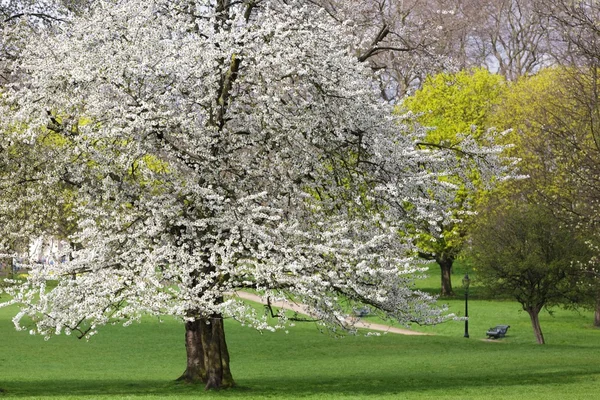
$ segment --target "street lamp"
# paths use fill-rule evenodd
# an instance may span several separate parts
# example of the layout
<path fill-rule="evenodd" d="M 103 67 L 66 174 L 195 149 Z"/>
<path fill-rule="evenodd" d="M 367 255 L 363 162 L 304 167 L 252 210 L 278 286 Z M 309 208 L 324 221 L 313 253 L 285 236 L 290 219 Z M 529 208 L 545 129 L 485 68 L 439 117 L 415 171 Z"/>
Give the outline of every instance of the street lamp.
<path fill-rule="evenodd" d="M 468 327 L 468 292 L 470 284 L 470 279 L 467 272 L 462 280 L 462 283 L 465 290 L 465 318 L 466 316 L 465 323 L 465 331 L 464 336 L 465 338 L 469 338 Z"/>

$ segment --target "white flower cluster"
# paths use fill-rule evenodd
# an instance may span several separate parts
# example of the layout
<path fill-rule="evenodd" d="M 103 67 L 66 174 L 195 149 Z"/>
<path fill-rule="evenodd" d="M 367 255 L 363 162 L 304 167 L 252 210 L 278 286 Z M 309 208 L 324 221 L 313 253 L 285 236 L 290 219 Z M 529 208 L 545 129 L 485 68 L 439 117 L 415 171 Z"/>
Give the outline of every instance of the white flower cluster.
<path fill-rule="evenodd" d="M 304 0 L 245 2 L 170 0 L 98 0 L 92 11 L 74 19 L 59 32 L 51 31 L 30 40 L 21 61 L 28 78 L 6 90 L 1 99 L 1 162 L 4 166 L 0 182 L 6 194 L 0 200 L 0 227 L 7 246 L 41 232 L 62 233 L 73 245 L 68 262 L 34 269 L 25 284 L 11 288 L 12 303 L 22 304 L 14 323 L 21 328 L 23 315 L 34 318 L 35 332 L 46 335 L 74 332 L 88 336 L 104 323 L 130 323 L 147 314 L 171 315 L 187 321 L 222 314 L 262 330 L 286 326 L 288 316 L 280 314 L 274 322 L 229 294 L 242 288 L 256 289 L 274 301 L 287 300 L 304 303 L 323 324 L 348 328 L 346 314 L 354 302 L 365 303 L 402 322 L 432 323 L 443 319 L 444 310 L 433 308 L 434 297 L 412 290 L 412 279 L 422 271 L 410 256 L 415 249 L 404 233 L 418 221 L 437 221 L 446 218 L 457 188 L 438 179 L 458 167 L 445 153 L 417 148 L 424 132 L 409 132 L 376 97 L 368 69 L 347 51 L 352 44 L 345 31 L 328 13 Z M 494 164 L 498 150 L 479 152 L 480 157 Z"/>

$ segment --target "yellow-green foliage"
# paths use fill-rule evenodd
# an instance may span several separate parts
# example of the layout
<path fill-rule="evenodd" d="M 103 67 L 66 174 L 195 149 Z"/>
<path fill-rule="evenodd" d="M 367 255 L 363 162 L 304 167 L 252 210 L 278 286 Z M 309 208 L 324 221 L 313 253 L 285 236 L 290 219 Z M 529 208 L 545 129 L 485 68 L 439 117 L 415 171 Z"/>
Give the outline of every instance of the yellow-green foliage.
<path fill-rule="evenodd" d="M 149 170 L 158 173 L 169 173 L 168 163 L 164 161 L 153 155 L 147 154 L 142 157 L 142 158 L 145 165 Z"/>
<path fill-rule="evenodd" d="M 15 159 L 14 166 L 20 165 L 20 160 L 27 159 L 32 160 L 29 164 L 34 170 L 38 161 L 35 151 L 48 155 L 68 155 L 70 150 L 75 146 L 73 139 L 79 136 L 88 134 L 89 130 L 100 129 L 101 125 L 86 117 L 69 117 L 60 112 L 53 112 L 47 126 L 42 128 L 39 135 L 35 139 L 35 146 L 17 141 L 5 150 L 11 159 Z M 47 198 L 27 203 L 20 201 L 19 206 L 14 209 L 16 217 L 28 218 L 26 214 L 33 208 L 45 208 L 47 214 L 45 220 L 52 224 L 52 234 L 62 237 L 68 236 L 75 228 L 77 221 L 75 206 L 77 202 L 77 188 L 71 184 L 59 184 L 53 185 L 51 193 L 55 207 L 45 207 L 43 203 Z M 160 179 L 160 175 L 171 173 L 167 162 L 152 154 L 142 154 L 128 165 L 123 165 L 123 171 L 120 179 L 134 181 L 139 185 L 147 188 L 152 193 L 159 193 L 168 189 L 163 187 L 163 183 Z M 84 162 L 91 171 L 95 171 L 95 162 L 87 157 L 85 153 L 71 155 L 80 162 Z M 2 196 L 13 196 L 17 198 L 23 194 L 21 189 L 25 190 L 25 186 L 15 186 L 14 193 L 3 192 Z M 12 126 L 13 131 L 26 130 L 28 126 Z M 104 144 L 98 141 L 93 144 L 99 150 L 104 149 Z M 104 179 L 103 171 L 97 170 L 98 179 Z M 121 145 L 129 146 L 128 140 L 124 140 Z"/>
<path fill-rule="evenodd" d="M 397 112 L 402 113 L 411 112 L 416 115 L 416 122 L 431 129 L 424 140 L 429 143 L 451 146 L 459 145 L 462 135 L 471 135 L 477 140 L 489 129 L 497 127 L 493 116 L 508 88 L 507 83 L 502 75 L 490 73 L 487 69 L 475 68 L 454 73 L 442 73 L 428 77 L 421 89 L 417 90 L 413 96 L 407 98 Z M 458 194 L 460 202 L 465 201 L 471 194 L 464 190 L 465 186 L 451 178 L 447 179 L 463 187 Z M 478 186 L 480 178 L 477 170 L 469 171 L 469 179 Z"/>
<path fill-rule="evenodd" d="M 560 145 L 550 144 L 557 132 L 569 132 L 568 136 L 577 139 L 581 146 L 586 146 L 585 141 L 590 139 L 593 126 L 589 123 L 595 119 L 590 116 L 588 107 L 584 104 L 586 94 L 591 88 L 586 76 L 571 68 L 554 67 L 545 69 L 535 75 L 521 78 L 504 93 L 501 103 L 493 115 L 493 120 L 499 127 L 512 129 L 506 140 L 515 145 L 509 151 L 511 156 L 522 158 L 520 166 L 522 172 L 530 176 L 528 180 L 510 183 L 507 190 L 514 191 L 517 184 L 522 190 L 525 186 L 535 187 L 551 196 L 556 196 L 568 189 L 566 182 L 566 169 L 560 166 L 566 158 L 572 160 L 571 154 L 564 158 L 562 152 L 570 150 Z"/>
<path fill-rule="evenodd" d="M 473 133 L 477 139 L 485 130 L 491 127 L 490 122 L 490 114 L 497 106 L 501 96 L 506 91 L 507 86 L 503 77 L 483 69 L 463 70 L 454 74 L 442 73 L 428 77 L 421 89 L 416 91 L 414 95 L 406 99 L 398 111 L 403 112 L 410 111 L 417 114 L 417 122 L 424 126 L 435 128 L 427 135 L 427 140 L 434 143 L 448 142 L 455 143 L 458 134 Z"/>
<path fill-rule="evenodd" d="M 311 206 L 324 206 L 326 202 L 340 196 L 344 198 L 346 206 L 344 210 L 338 209 L 327 211 L 336 214 L 342 212 L 346 213 L 348 217 L 353 218 L 358 216 L 375 212 L 377 207 L 367 195 L 369 188 L 363 180 L 355 180 L 352 175 L 356 173 L 356 166 L 359 161 L 358 155 L 351 152 L 339 159 L 332 158 L 324 161 L 323 167 L 326 171 L 330 172 L 332 177 L 330 182 L 326 183 L 332 187 L 336 188 L 335 193 L 331 193 L 325 184 L 321 187 L 305 187 L 304 189 L 311 197 L 307 199 L 307 203 Z"/>
<path fill-rule="evenodd" d="M 416 91 L 414 95 L 406 99 L 395 111 L 402 113 L 413 112 L 417 123 L 430 129 L 424 141 L 432 144 L 448 146 L 459 145 L 462 135 L 472 135 L 476 140 L 480 138 L 482 133 L 493 127 L 492 116 L 507 88 L 507 83 L 503 77 L 480 68 L 476 68 L 455 73 L 441 73 L 427 78 L 422 88 Z M 439 255 L 444 254 L 451 257 L 456 255 L 464 239 L 464 223 L 443 227 L 443 232 L 435 237 L 424 232 L 418 235 L 419 248 L 428 253 Z M 458 178 L 449 177 L 445 179 L 461 186 L 456 199 L 457 204 L 456 215 L 460 219 L 459 213 L 473 203 L 478 194 L 469 189 Z M 470 180 L 478 187 L 479 179 L 479 172 L 475 169 L 466 172 Z"/>
<path fill-rule="evenodd" d="M 565 71 L 560 68 L 550 68 L 540 71 L 537 75 L 523 77 L 515 83 L 503 94 L 501 104 L 495 111 L 492 119 L 497 126 L 512 129 L 512 133 L 506 139 L 515 144 L 514 150 L 520 153 L 528 140 L 528 136 L 540 131 L 546 120 L 551 121 L 554 117 L 549 109 L 556 100 L 561 101 L 565 100 L 564 91 L 561 87 L 561 76 Z"/>

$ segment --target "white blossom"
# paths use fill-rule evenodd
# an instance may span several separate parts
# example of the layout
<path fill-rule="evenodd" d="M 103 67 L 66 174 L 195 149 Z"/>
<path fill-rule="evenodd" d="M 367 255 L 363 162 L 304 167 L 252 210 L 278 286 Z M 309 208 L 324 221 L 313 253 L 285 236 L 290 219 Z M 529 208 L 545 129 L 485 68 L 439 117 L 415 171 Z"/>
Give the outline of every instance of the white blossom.
<path fill-rule="evenodd" d="M 219 13 L 213 1 L 153 0 L 99 0 L 91 12 L 72 17 L 59 31 L 52 29 L 30 39 L 22 54 L 21 67 L 28 74 L 2 94 L 2 172 L 0 184 L 7 194 L 0 199 L 0 223 L 5 247 L 42 233 L 63 232 L 73 246 L 67 263 L 33 269 L 26 283 L 8 290 L 21 309 L 14 322 L 21 329 L 25 315 L 33 318 L 36 333 L 93 335 L 99 326 L 118 321 L 126 326 L 146 315 L 171 315 L 186 321 L 219 313 L 259 329 L 270 330 L 292 325 L 281 312 L 274 321 L 231 295 L 237 290 L 251 287 L 273 300 L 300 302 L 323 324 L 348 328 L 348 303 L 366 303 L 401 322 L 435 323 L 444 319 L 444 309 L 432 307 L 436 298 L 412 289 L 413 279 L 422 273 L 411 241 L 402 235 L 416 220 L 436 223 L 449 217 L 456 187 L 438 178 L 456 172 L 457 164 L 447 151 L 418 148 L 423 131 L 411 132 L 376 96 L 369 69 L 348 52 L 354 46 L 345 26 L 308 1 L 264 0 L 254 9 L 240 1 Z M 465 140 L 463 151 L 490 166 L 496 165 L 500 148 L 480 149 Z M 25 163 L 17 161 L 7 149 L 21 152 Z M 56 286 L 47 291 L 48 280 L 57 280 Z M 28 214 L 14 211 L 28 206 Z"/>

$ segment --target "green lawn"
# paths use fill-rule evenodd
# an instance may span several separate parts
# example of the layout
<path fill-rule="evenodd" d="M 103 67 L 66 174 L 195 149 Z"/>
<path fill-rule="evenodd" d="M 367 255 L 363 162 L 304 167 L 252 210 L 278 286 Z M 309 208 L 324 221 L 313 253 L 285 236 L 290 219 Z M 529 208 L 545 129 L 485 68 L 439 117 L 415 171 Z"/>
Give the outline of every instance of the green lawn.
<path fill-rule="evenodd" d="M 413 328 L 433 332 L 435 336 L 404 336 L 389 334 L 376 337 L 359 336 L 336 339 L 319 333 L 314 324 L 306 323 L 290 329 L 290 333 L 262 334 L 229 321 L 226 326 L 232 361 L 232 371 L 238 384 L 237 388 L 216 393 L 206 393 L 201 388 L 173 382 L 184 369 L 183 325 L 169 319 L 162 323 L 150 319 L 141 324 L 128 327 L 107 327 L 89 342 L 62 336 L 49 340 L 14 331 L 10 319 L 15 312 L 14 308 L 0 310 L 0 397 L 59 399 L 129 398 L 210 399 L 233 398 L 256 399 L 302 398 L 311 399 L 361 398 L 377 399 L 595 399 L 600 391 L 600 331 L 591 327 L 592 314 L 558 310 L 553 317 L 545 314 L 541 318 L 548 345 L 535 345 L 527 315 L 519 310 L 519 305 L 509 301 L 492 302 L 475 298 L 470 304 L 470 339 L 463 338 L 463 322 L 451 322 L 434 327 Z M 482 340 L 488 327 L 498 323 L 510 323 L 509 335 L 504 339 L 492 342 Z M 465 303 L 461 300 L 448 300 L 452 310 L 462 311 Z"/>
<path fill-rule="evenodd" d="M 471 338 L 482 339 L 486 337 L 485 333 L 489 327 L 501 324 L 511 325 L 507 337 L 501 340 L 504 343 L 535 343 L 529 315 L 523 311 L 519 303 L 505 299 L 501 299 L 492 301 L 485 299 L 484 291 L 478 284 L 475 271 L 468 271 L 472 281 L 469 299 L 469 333 Z M 583 310 L 576 312 L 553 307 L 550 313 L 544 310 L 540 314 L 540 322 L 547 344 L 575 344 L 586 345 L 593 344 L 600 339 L 600 331 L 592 327 L 593 313 Z M 453 275 L 453 285 L 456 295 L 452 298 L 441 298 L 439 302 L 448 305 L 451 312 L 461 317 L 465 315 L 464 291 L 461 281 L 466 271 L 459 263 Z M 455 321 L 434 326 L 412 326 L 413 330 L 455 337 L 464 335 L 464 322 Z M 433 294 L 439 293 L 440 283 L 440 272 L 436 264 L 431 265 L 428 278 L 416 283 L 418 288 Z M 371 322 L 380 322 L 379 318 L 369 317 L 365 319 Z M 388 325 L 399 326 L 391 321 L 386 321 Z"/>

